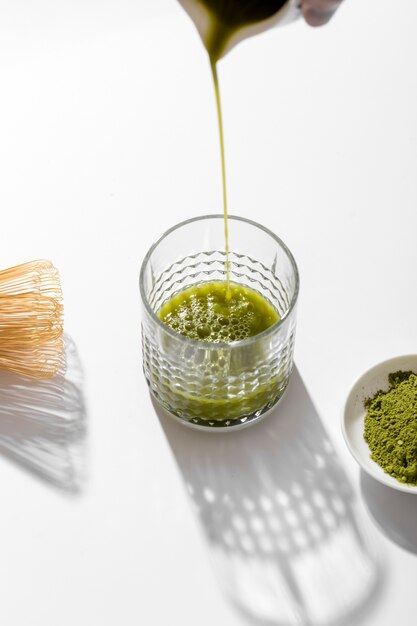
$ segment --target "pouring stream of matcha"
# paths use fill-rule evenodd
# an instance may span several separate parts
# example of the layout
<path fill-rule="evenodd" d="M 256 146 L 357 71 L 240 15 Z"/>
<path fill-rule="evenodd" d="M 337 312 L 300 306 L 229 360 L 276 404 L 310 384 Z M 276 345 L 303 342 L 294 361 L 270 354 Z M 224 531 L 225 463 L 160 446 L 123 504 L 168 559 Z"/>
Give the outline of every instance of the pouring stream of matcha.
<path fill-rule="evenodd" d="M 294 20 L 299 15 L 299 0 L 178 0 L 193 20 L 209 56 L 216 101 L 221 157 L 222 183 L 226 265 L 226 295 L 230 296 L 229 236 L 228 227 L 228 215 L 225 152 L 221 102 L 217 66 L 219 60 L 239 42 L 246 38 L 259 33 L 275 25 L 287 23 Z"/>

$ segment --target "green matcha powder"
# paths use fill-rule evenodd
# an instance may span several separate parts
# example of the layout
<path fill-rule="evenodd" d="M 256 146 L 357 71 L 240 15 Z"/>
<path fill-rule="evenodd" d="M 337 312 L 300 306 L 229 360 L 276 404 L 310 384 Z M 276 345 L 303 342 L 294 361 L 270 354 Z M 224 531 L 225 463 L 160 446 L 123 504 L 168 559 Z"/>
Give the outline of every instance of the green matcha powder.
<path fill-rule="evenodd" d="M 375 461 L 389 474 L 401 482 L 417 486 L 417 375 L 411 371 L 404 372 L 398 371 L 388 375 L 389 387 L 388 391 L 379 391 L 372 397 L 365 400 L 364 405 L 367 410 L 365 421 L 364 437 L 368 444 L 371 451 L 371 458 Z"/>

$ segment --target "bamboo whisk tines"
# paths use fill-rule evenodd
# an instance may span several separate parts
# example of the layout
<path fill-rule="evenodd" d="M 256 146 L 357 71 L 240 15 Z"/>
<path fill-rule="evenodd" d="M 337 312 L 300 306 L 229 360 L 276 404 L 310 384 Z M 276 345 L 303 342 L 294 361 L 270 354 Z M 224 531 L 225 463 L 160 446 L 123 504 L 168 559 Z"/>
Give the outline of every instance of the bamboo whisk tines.
<path fill-rule="evenodd" d="M 12 371 L 33 378 L 52 378 L 62 366 L 64 358 L 63 333 L 63 314 L 62 293 L 58 271 L 50 261 L 39 260 L 22 264 L 0 272 L 0 368 Z"/>

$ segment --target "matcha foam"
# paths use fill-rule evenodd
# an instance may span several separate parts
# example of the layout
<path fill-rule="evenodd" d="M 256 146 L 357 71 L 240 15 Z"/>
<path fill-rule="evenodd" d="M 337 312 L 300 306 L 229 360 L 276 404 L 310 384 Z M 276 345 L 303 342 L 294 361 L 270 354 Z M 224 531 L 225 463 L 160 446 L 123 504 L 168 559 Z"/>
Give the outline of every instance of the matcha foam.
<path fill-rule="evenodd" d="M 189 338 L 216 343 L 227 343 L 241 340 L 256 335 L 274 324 L 279 318 L 277 311 L 266 299 L 257 292 L 245 286 L 233 282 L 214 281 L 199 284 L 183 290 L 168 300 L 158 312 L 158 317 L 173 330 Z"/>

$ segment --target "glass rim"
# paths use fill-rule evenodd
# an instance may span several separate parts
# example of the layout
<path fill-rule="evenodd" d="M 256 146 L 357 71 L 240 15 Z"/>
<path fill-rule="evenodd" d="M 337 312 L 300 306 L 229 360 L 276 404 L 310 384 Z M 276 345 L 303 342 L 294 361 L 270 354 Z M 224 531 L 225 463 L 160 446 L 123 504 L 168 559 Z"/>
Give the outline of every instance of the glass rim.
<path fill-rule="evenodd" d="M 147 312 L 151 318 L 162 330 L 175 339 L 185 341 L 196 347 L 211 349 L 215 349 L 224 348 L 232 346 L 240 347 L 252 344 L 260 339 L 272 334 L 282 326 L 289 316 L 295 307 L 298 298 L 299 288 L 299 275 L 298 268 L 293 255 L 285 243 L 268 228 L 250 219 L 234 215 L 228 215 L 228 220 L 240 221 L 251 225 L 261 230 L 275 240 L 288 256 L 295 278 L 294 292 L 288 307 L 283 316 L 266 329 L 255 335 L 243 339 L 230 342 L 210 342 L 202 340 L 190 338 L 175 331 L 162 321 L 152 309 L 144 291 L 144 277 L 145 269 L 152 254 L 161 242 L 173 232 L 189 224 L 194 222 L 212 219 L 219 219 L 224 220 L 224 215 L 217 213 L 215 214 L 208 214 L 191 218 L 178 223 L 168 229 L 151 245 L 142 262 L 139 277 L 139 285 L 141 298 Z"/>

